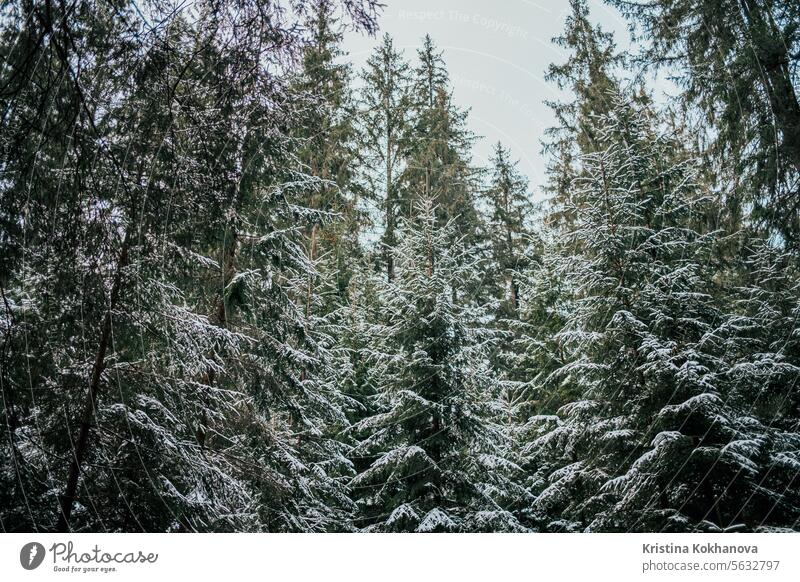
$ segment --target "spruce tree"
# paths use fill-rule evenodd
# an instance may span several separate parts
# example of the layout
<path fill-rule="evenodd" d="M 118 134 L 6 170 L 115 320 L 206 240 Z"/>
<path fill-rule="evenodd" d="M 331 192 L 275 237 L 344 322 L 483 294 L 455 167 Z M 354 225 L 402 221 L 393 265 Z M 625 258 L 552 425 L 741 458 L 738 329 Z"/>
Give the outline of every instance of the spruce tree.
<path fill-rule="evenodd" d="M 372 460 L 350 485 L 360 507 L 360 525 L 370 531 L 427 531 L 522 530 L 516 519 L 497 502 L 513 485 L 507 476 L 515 467 L 502 457 L 502 432 L 491 423 L 491 404 L 497 397 L 499 384 L 487 366 L 486 331 L 470 325 L 476 318 L 470 310 L 452 301 L 452 288 L 462 285 L 467 271 L 476 267 L 459 260 L 457 247 L 451 247 L 452 226 L 437 227 L 434 204 L 427 202 L 411 226 L 407 226 L 396 256 L 397 274 L 394 284 L 387 284 L 382 296 L 386 318 L 374 339 L 371 358 L 378 384 L 374 415 L 358 423 L 354 429 L 363 436 L 353 453 Z"/>
<path fill-rule="evenodd" d="M 528 258 L 527 248 L 530 242 L 529 231 L 530 226 L 529 221 L 533 209 L 526 179 L 520 173 L 516 164 L 511 160 L 509 151 L 497 142 L 492 160 L 490 184 L 484 195 L 489 216 L 486 222 L 486 229 L 489 233 L 492 256 L 492 266 L 498 271 L 492 279 L 495 286 L 499 288 L 498 298 L 501 302 L 500 317 L 516 317 L 519 307 L 519 273 L 526 269 Z"/>
<path fill-rule="evenodd" d="M 369 190 L 382 195 L 379 205 L 384 211 L 383 235 L 381 239 L 383 259 L 385 263 L 387 279 L 391 281 L 394 277 L 393 250 L 397 243 L 400 183 L 404 166 L 404 157 L 408 139 L 408 127 L 411 103 L 410 98 L 410 76 L 409 65 L 405 62 L 401 53 L 395 49 L 393 41 L 387 33 L 383 38 L 382 43 L 371 55 L 362 74 L 364 85 L 360 93 L 360 104 L 362 125 L 361 136 L 361 154 L 366 170 L 366 181 Z"/>
<path fill-rule="evenodd" d="M 622 56 L 617 51 L 612 34 L 591 23 L 586 0 L 570 0 L 570 13 L 567 17 L 563 34 L 553 39 L 554 44 L 570 53 L 565 63 L 550 65 L 545 78 L 556 85 L 559 90 L 570 91 L 572 99 L 564 101 L 546 101 L 555 114 L 557 125 L 547 129 L 542 152 L 548 156 L 548 181 L 546 189 L 561 212 L 566 212 L 566 207 L 563 203 L 570 194 L 570 185 L 573 178 L 580 173 L 579 156 L 598 150 L 602 147 L 596 125 L 599 116 L 608 112 L 611 105 L 610 95 L 618 86 L 614 70 L 621 64 Z M 565 221 L 569 222 L 575 217 L 551 211 L 549 218 L 554 227 Z"/>
<path fill-rule="evenodd" d="M 338 528 L 349 503 L 343 490 L 346 460 L 321 427 L 343 417 L 335 397 L 319 379 L 325 351 L 307 333 L 296 284 L 311 272 L 297 228 L 302 180 L 288 170 L 294 151 L 286 130 L 302 105 L 289 99 L 285 81 L 273 72 L 296 56 L 303 41 L 277 6 L 240 5 L 230 14 L 219 4 L 196 4 L 200 18 L 185 20 L 180 12 L 164 12 L 164 26 L 146 31 L 135 6 L 124 5 L 121 12 L 87 3 L 50 21 L 34 17 L 4 20 L 3 38 L 9 40 L 17 28 L 30 27 L 29 36 L 53 35 L 58 42 L 24 44 L 17 70 L 42 79 L 24 83 L 8 98 L 2 144 L 14 177 L 3 184 L 3 217 L 20 213 L 19 201 L 28 200 L 24 237 L 12 240 L 2 278 L 7 327 L 2 366 L 3 394 L 15 403 L 2 427 L 13 447 L 14 485 L 3 507 L 3 528 L 26 530 L 322 530 Z M 370 2 L 351 11 L 361 25 L 372 26 Z M 53 67 L 25 69 L 25 59 L 52 60 Z M 47 95 L 59 86 L 64 103 L 50 102 Z M 54 70 L 71 82 L 53 83 Z M 39 151 L 15 148 L 14 142 L 26 143 Z"/>
<path fill-rule="evenodd" d="M 460 110 L 453 104 L 449 79 L 441 52 L 437 50 L 430 36 L 426 36 L 418 53 L 419 64 L 413 72 L 412 99 L 412 120 L 408 128 L 408 143 L 401 201 L 401 213 L 406 218 L 412 218 L 420 200 L 433 200 L 436 206 L 437 219 L 440 226 L 452 221 L 455 227 L 454 237 L 465 237 L 466 244 L 470 245 L 476 241 L 480 231 L 479 219 L 475 205 L 476 174 L 469 164 L 471 144 L 475 137 L 465 128 L 467 112 Z"/>
<path fill-rule="evenodd" d="M 305 26 L 310 34 L 309 42 L 303 51 L 302 68 L 292 88 L 304 105 L 291 135 L 298 141 L 298 172 L 311 178 L 302 206 L 311 212 L 307 236 L 307 254 L 320 270 L 330 270 L 335 293 L 328 298 L 320 297 L 315 288 L 317 281 L 312 275 L 308 280 L 305 307 L 307 315 L 311 314 L 314 301 L 342 303 L 350 274 L 348 257 L 359 253 L 360 206 L 358 198 L 360 194 L 356 179 L 355 127 L 353 122 L 354 104 L 350 88 L 351 72 L 349 65 L 341 62 L 342 22 L 337 12 L 339 3 L 329 0 L 314 0 L 307 9 Z"/>
<path fill-rule="evenodd" d="M 736 279 L 729 282 L 728 310 L 711 340 L 725 366 L 725 373 L 721 380 L 725 383 L 728 402 L 743 413 L 743 432 L 726 446 L 726 454 L 741 459 L 746 468 L 739 474 L 732 475 L 723 496 L 706 508 L 706 514 L 716 517 L 722 515 L 729 524 L 753 530 L 795 528 L 800 512 L 800 499 L 794 486 L 800 465 L 797 451 L 800 440 L 800 426 L 798 422 L 798 384 L 800 370 L 796 328 L 799 282 L 795 259 L 791 254 L 776 248 L 774 243 L 750 234 L 746 239 L 732 273 Z"/>
<path fill-rule="evenodd" d="M 567 354 L 567 362 L 552 375 L 576 386 L 580 398 L 561 407 L 557 419 L 542 419 L 552 427 L 530 445 L 539 463 L 537 507 L 551 516 L 550 529 L 716 531 L 736 525 L 736 501 L 745 491 L 756 496 L 757 457 L 742 454 L 741 442 L 752 438 L 754 427 L 741 407 L 733 406 L 725 379 L 727 369 L 714 345 L 718 322 L 724 318 L 724 305 L 715 300 L 713 263 L 709 259 L 717 234 L 695 231 L 696 215 L 713 199 L 695 184 L 693 163 L 680 153 L 680 143 L 654 129 L 651 113 L 635 104 L 633 98 L 618 98 L 612 112 L 603 119 L 601 138 L 610 145 L 583 158 L 586 177 L 573 183 L 575 203 L 583 209 L 560 242 L 559 273 L 576 284 L 571 311 L 556 336 Z"/>
<path fill-rule="evenodd" d="M 797 23 L 800 18 L 800 7 L 794 2 L 761 2 L 753 0 L 660 0 L 645 3 L 608 0 L 630 20 L 634 40 L 642 45 L 640 61 L 657 71 L 668 69 L 682 89 L 681 101 L 698 114 L 697 132 L 703 135 L 709 167 L 717 173 L 718 186 L 724 190 L 731 213 L 740 214 L 748 204 L 753 206 L 752 216 L 760 226 L 783 239 L 784 243 L 796 251 L 800 229 L 797 200 L 797 181 L 800 170 L 800 108 L 798 67 L 800 40 Z"/>

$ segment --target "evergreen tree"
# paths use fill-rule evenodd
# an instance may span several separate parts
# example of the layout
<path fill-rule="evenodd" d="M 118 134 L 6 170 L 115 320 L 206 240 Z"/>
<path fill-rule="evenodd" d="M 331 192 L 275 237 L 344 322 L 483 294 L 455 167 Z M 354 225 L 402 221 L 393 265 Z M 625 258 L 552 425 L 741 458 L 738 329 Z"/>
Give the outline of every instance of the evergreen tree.
<path fill-rule="evenodd" d="M 750 237 L 736 262 L 737 281 L 730 284 L 729 308 L 712 340 L 725 366 L 724 380 L 728 402 L 744 413 L 745 433 L 726 446 L 726 453 L 742 459 L 747 469 L 732 476 L 724 495 L 704 510 L 709 516 L 722 517 L 731 524 L 743 524 L 750 529 L 793 528 L 800 514 L 800 499 L 793 485 L 800 469 L 800 458 L 797 453 L 800 440 L 800 426 L 798 422 L 798 384 L 800 370 L 796 335 L 796 316 L 800 290 L 796 264 L 793 256 L 756 237 Z"/>
<path fill-rule="evenodd" d="M 539 461 L 537 507 L 555 518 L 549 525 L 550 529 L 716 531 L 736 525 L 741 495 L 763 495 L 757 480 L 763 460 L 742 447 L 760 433 L 741 408 L 733 405 L 724 377 L 728 370 L 713 345 L 724 306 L 715 301 L 714 276 L 708 259 L 717 234 L 695 231 L 695 214 L 712 199 L 694 184 L 691 160 L 686 161 L 676 140 L 655 131 L 648 110 L 640 111 L 630 100 L 619 99 L 604 123 L 602 137 L 609 147 L 582 159 L 588 175 L 575 183 L 573 196 L 583 209 L 572 229 L 563 235 L 559 270 L 562 277 L 577 282 L 571 312 L 558 336 L 569 358 L 554 375 L 577 386 L 581 397 L 558 410 L 558 419 L 543 419 L 553 427 L 531 444 Z"/>
<path fill-rule="evenodd" d="M 316 373 L 325 355 L 307 334 L 303 314 L 296 309 L 296 285 L 310 270 L 294 224 L 300 214 L 296 174 L 288 174 L 292 146 L 285 130 L 297 113 L 284 81 L 273 74 L 297 53 L 302 40 L 278 7 L 240 2 L 231 14 L 217 3 L 196 5 L 200 18 L 189 20 L 171 11 L 154 20 L 162 25 L 148 31 L 133 4 L 116 9 L 81 2 L 78 11 L 40 15 L 4 21 L 3 39 L 19 28 L 61 39 L 53 43 L 30 43 L 17 57 L 21 66 L 3 71 L 14 84 L 19 70 L 42 79 L 24 83 L 6 100 L 2 146 L 12 178 L 3 182 L 3 217 L 18 214 L 26 198 L 25 237 L 2 240 L 13 246 L 3 269 L 4 320 L 3 395 L 15 403 L 3 426 L 17 484 L 4 489 L 4 529 L 114 530 L 321 530 L 337 528 L 349 502 L 342 491 L 346 460 L 320 427 L 343 416 Z M 351 13 L 370 27 L 371 5 L 366 2 Z M 24 69 L 28 60 L 52 60 L 53 67 Z M 50 93 L 60 87 L 65 104 L 49 106 Z M 14 142 L 28 144 L 40 151 L 13 148 Z"/>
<path fill-rule="evenodd" d="M 384 230 L 382 238 L 384 260 L 386 267 L 387 279 L 391 281 L 394 277 L 393 250 L 397 243 L 397 222 L 399 207 L 399 187 L 402 174 L 410 111 L 410 80 L 409 65 L 404 61 L 401 53 L 396 50 L 390 36 L 386 33 L 381 44 L 370 57 L 362 74 L 364 86 L 360 93 L 361 99 L 362 136 L 361 143 L 363 160 L 367 170 L 366 177 L 369 190 L 382 193 L 383 197 L 380 204 L 384 212 Z"/>
<path fill-rule="evenodd" d="M 549 207 L 533 205 L 527 181 L 499 143 L 486 173 L 472 167 L 467 112 L 456 105 L 442 54 L 426 35 L 413 70 L 387 35 L 369 58 L 356 93 L 341 42 L 348 27 L 374 32 L 376 0 L 196 0 L 189 11 L 157 2 L 10 2 L 4 3 L 0 34 L 0 530 L 11 531 L 497 532 L 502 531 L 796 531 L 800 514 L 800 363 L 797 186 L 797 7 L 775 2 L 690 0 L 612 1 L 649 37 L 641 57 L 647 65 L 675 65 L 684 92 L 666 107 L 656 107 L 640 75 L 624 90 L 632 61 L 617 53 L 612 36 L 590 22 L 586 0 L 572 0 L 564 32 L 555 41 L 569 56 L 548 70 L 548 78 L 572 96 L 552 105 L 557 123 L 547 134 Z"/>
<path fill-rule="evenodd" d="M 359 254 L 358 238 L 360 222 L 356 174 L 355 129 L 353 121 L 354 105 L 349 85 L 351 76 L 350 66 L 339 62 L 343 54 L 340 48 L 342 33 L 340 20 L 336 13 L 338 3 L 331 0 L 314 0 L 308 9 L 306 27 L 311 35 L 310 41 L 303 51 L 302 68 L 292 90 L 298 94 L 305 105 L 293 131 L 294 136 L 300 143 L 297 155 L 301 173 L 311 176 L 306 198 L 301 204 L 312 212 L 307 237 L 307 252 L 311 261 L 321 270 L 330 269 L 335 293 L 328 301 L 342 302 L 350 275 L 348 257 Z M 306 315 L 311 315 L 313 301 L 321 299 L 315 289 L 315 276 L 308 280 L 305 302 Z"/>
<path fill-rule="evenodd" d="M 533 209 L 529 196 L 527 180 L 520 174 L 514 162 L 510 159 L 508 151 L 499 142 L 495 147 L 492 163 L 492 173 L 490 185 L 484 195 L 488 208 L 489 217 L 486 223 L 492 251 L 492 265 L 497 271 L 496 277 L 492 277 L 494 284 L 502 290 L 499 297 L 501 301 L 501 316 L 516 317 L 519 307 L 519 287 L 518 274 L 527 267 L 528 255 L 526 251 L 529 244 L 529 220 Z"/>
<path fill-rule="evenodd" d="M 426 36 L 418 52 L 419 66 L 414 70 L 412 91 L 413 117 L 408 129 L 406 167 L 403 178 L 402 215 L 407 219 L 411 218 L 420 200 L 433 200 L 436 206 L 437 220 L 440 227 L 452 221 L 455 228 L 454 237 L 464 237 L 468 247 L 476 240 L 480 230 L 479 218 L 475 206 L 474 194 L 477 190 L 474 170 L 469 166 L 470 148 L 474 137 L 465 127 L 467 113 L 454 107 L 445 65 L 430 36 Z"/>
<path fill-rule="evenodd" d="M 375 405 L 378 412 L 355 426 L 363 436 L 354 453 L 374 460 L 350 483 L 361 509 L 361 525 L 370 531 L 403 531 L 522 530 L 514 517 L 496 502 L 497 490 L 506 491 L 513 483 L 503 477 L 514 467 L 499 454 L 502 448 L 502 434 L 490 421 L 491 402 L 497 397 L 497 383 L 487 365 L 485 332 L 469 326 L 476 316 L 452 301 L 452 287 L 463 284 L 466 269 L 476 268 L 458 260 L 458 249 L 449 246 L 452 226 L 437 228 L 434 206 L 429 202 L 406 232 L 396 252 L 398 273 L 395 283 L 386 287 L 383 300 L 387 317 L 375 338 L 372 359 L 380 383 Z"/>
<path fill-rule="evenodd" d="M 559 90 L 567 90 L 573 95 L 571 100 L 561 102 L 553 101 L 546 102 L 555 114 L 557 125 L 547 129 L 543 152 L 548 155 L 548 183 L 546 188 L 556 205 L 564 212 L 570 205 L 563 204 L 570 193 L 571 182 L 581 171 L 579 166 L 580 156 L 602 148 L 597 127 L 598 116 L 608 113 L 611 105 L 611 95 L 618 87 L 618 82 L 614 75 L 614 69 L 621 64 L 622 56 L 617 52 L 612 34 L 591 23 L 586 0 L 570 0 L 571 11 L 566 20 L 563 34 L 552 41 L 562 49 L 571 51 L 565 63 L 549 65 L 545 79 L 556 84 Z M 552 212 L 549 217 L 555 226 L 564 221 L 569 222 L 575 217 Z"/>
<path fill-rule="evenodd" d="M 800 165 L 800 113 L 798 63 L 800 58 L 799 7 L 793 2 L 742 0 L 661 0 L 646 3 L 609 0 L 631 21 L 635 39 L 643 44 L 641 57 L 644 63 L 657 69 L 667 67 L 683 87 L 682 98 L 687 105 L 698 109 L 702 117 L 697 129 L 705 135 L 710 164 L 717 173 L 720 186 L 725 189 L 731 212 L 740 213 L 743 205 L 754 205 L 753 219 L 781 237 L 787 245 L 796 250 L 800 228 L 797 200 Z"/>

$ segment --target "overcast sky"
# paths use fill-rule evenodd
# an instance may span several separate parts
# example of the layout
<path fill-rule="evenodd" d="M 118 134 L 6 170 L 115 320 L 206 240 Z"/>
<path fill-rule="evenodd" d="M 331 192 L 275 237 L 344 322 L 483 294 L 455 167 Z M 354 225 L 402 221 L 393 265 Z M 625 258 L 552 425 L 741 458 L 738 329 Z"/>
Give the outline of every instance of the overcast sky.
<path fill-rule="evenodd" d="M 496 141 L 502 141 L 520 162 L 520 168 L 529 178 L 536 197 L 540 197 L 539 186 L 543 181 L 544 162 L 540 154 L 540 143 L 544 129 L 553 124 L 553 116 L 543 101 L 559 97 L 553 85 L 543 80 L 549 62 L 564 62 L 565 53 L 550 40 L 561 33 L 570 6 L 566 0 L 383 0 L 387 5 L 380 20 L 381 30 L 375 39 L 352 33 L 345 36 L 344 46 L 359 71 L 383 33 L 387 31 L 414 64 L 421 38 L 428 32 L 443 52 L 453 86 L 455 102 L 462 108 L 470 107 L 469 126 L 472 131 L 482 137 L 474 146 L 474 163 L 485 164 Z M 628 46 L 628 35 L 626 24 L 617 11 L 598 0 L 589 0 L 592 19 L 616 34 L 618 46 Z"/>

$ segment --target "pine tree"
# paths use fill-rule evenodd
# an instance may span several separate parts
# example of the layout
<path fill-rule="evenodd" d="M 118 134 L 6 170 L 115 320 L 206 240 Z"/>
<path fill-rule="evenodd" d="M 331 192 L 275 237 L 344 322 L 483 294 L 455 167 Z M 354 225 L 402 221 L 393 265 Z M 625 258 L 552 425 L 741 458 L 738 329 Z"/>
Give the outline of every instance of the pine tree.
<path fill-rule="evenodd" d="M 2 216 L 20 214 L 19 202 L 28 198 L 24 237 L 3 266 L 4 325 L 3 394 L 14 401 L 13 412 L 4 424 L 17 482 L 3 510 L 3 524 L 10 529 L 111 530 L 322 530 L 339 528 L 350 503 L 343 492 L 347 466 L 340 446 L 320 428 L 343 417 L 336 398 L 321 381 L 325 352 L 306 332 L 305 317 L 297 309 L 298 285 L 311 271 L 297 232 L 297 218 L 308 215 L 296 203 L 305 180 L 288 171 L 293 150 L 286 129 L 297 115 L 285 83 L 273 73 L 296 53 L 303 40 L 283 19 L 280 7 L 241 6 L 223 19 L 224 6 L 197 4 L 199 18 L 190 20 L 168 11 L 164 26 L 145 32 L 135 6 L 110 11 L 87 3 L 69 14 L 4 22 L 4 39 L 17 27 L 31 26 L 30 37 L 49 33 L 65 42 L 29 44 L 19 61 L 49 59 L 54 66 L 24 73 L 43 77 L 41 83 L 26 83 L 9 99 L 2 145 L 15 172 L 4 187 Z M 61 70 L 64 107 L 29 109 L 29 103 L 48 104 L 52 72 Z M 370 27 L 370 2 L 351 13 Z M 11 147 L 15 140 L 40 149 L 36 153 Z M 23 130 L 39 137 L 21 139 Z"/>
<path fill-rule="evenodd" d="M 479 219 L 475 206 L 475 172 L 469 165 L 469 151 L 474 137 L 465 127 L 467 112 L 461 111 L 453 105 L 449 80 L 441 52 L 438 52 L 430 36 L 426 36 L 418 53 L 419 63 L 413 74 L 412 99 L 413 117 L 408 129 L 406 163 L 404 175 L 401 204 L 402 214 L 406 219 L 413 217 L 416 207 L 420 200 L 433 200 L 436 206 L 438 224 L 442 226 L 452 220 L 455 227 L 454 237 L 465 237 L 465 244 L 470 245 L 477 240 L 480 229 Z"/>
<path fill-rule="evenodd" d="M 747 469 L 731 477 L 724 495 L 705 510 L 711 516 L 723 515 L 729 523 L 751 529 L 794 528 L 800 515 L 800 500 L 793 485 L 800 469 L 800 458 L 797 453 L 800 436 L 797 383 L 800 371 L 796 329 L 799 282 L 795 259 L 789 254 L 775 248 L 774 244 L 751 235 L 746 241 L 733 270 L 739 279 L 729 285 L 728 310 L 712 340 L 725 366 L 724 380 L 729 403 L 743 412 L 743 433 L 725 447 L 726 453 L 741 460 Z"/>
<path fill-rule="evenodd" d="M 490 185 L 484 195 L 488 209 L 489 217 L 486 223 L 492 251 L 492 264 L 498 271 L 494 280 L 502 282 L 498 286 L 501 290 L 501 317 L 507 316 L 514 317 L 519 311 L 519 287 L 518 274 L 527 267 L 528 255 L 526 251 L 529 244 L 529 220 L 533 210 L 529 195 L 527 181 L 519 172 L 516 164 L 510 158 L 509 152 L 499 142 L 495 147 L 492 163 L 492 173 Z"/>
<path fill-rule="evenodd" d="M 608 112 L 611 105 L 610 94 L 619 87 L 613 71 L 622 63 L 622 56 L 616 50 L 613 35 L 592 24 L 589 18 L 589 10 L 585 0 L 570 0 L 571 13 L 567 17 L 563 34 L 552 40 L 557 46 L 571 52 L 565 63 L 549 65 L 546 80 L 555 83 L 559 90 L 568 90 L 572 95 L 572 99 L 564 102 L 550 101 L 546 102 L 555 114 L 557 125 L 546 130 L 543 153 L 548 155 L 548 183 L 546 188 L 556 205 L 564 211 L 566 198 L 570 194 L 570 185 L 574 177 L 580 174 L 581 170 L 578 164 L 580 156 L 602 148 L 596 126 L 598 117 Z M 564 221 L 569 222 L 575 217 L 552 212 L 549 217 L 555 226 Z"/>
<path fill-rule="evenodd" d="M 314 0 L 308 10 L 306 26 L 312 36 L 303 53 L 302 68 L 292 89 L 306 105 L 293 133 L 300 144 L 297 155 L 301 173 L 309 175 L 312 179 L 306 198 L 301 204 L 313 213 L 307 235 L 307 251 L 311 261 L 317 263 L 318 270 L 331 269 L 336 293 L 328 300 L 340 303 L 345 294 L 350 274 L 348 257 L 359 253 L 358 235 L 361 221 L 358 197 L 360 193 L 356 180 L 355 126 L 353 122 L 354 104 L 350 89 L 351 71 L 349 65 L 341 63 L 342 25 L 336 13 L 337 3 L 331 0 Z M 315 291 L 315 276 L 308 280 L 305 304 L 306 314 L 310 316 L 313 301 L 320 299 Z"/>

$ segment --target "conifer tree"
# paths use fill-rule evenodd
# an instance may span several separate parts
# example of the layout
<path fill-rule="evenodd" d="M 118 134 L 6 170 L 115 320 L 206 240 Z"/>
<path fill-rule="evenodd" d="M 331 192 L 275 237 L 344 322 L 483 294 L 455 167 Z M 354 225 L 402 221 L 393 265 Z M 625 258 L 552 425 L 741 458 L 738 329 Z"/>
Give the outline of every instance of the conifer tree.
<path fill-rule="evenodd" d="M 728 369 L 713 346 L 718 323 L 724 316 L 724 306 L 715 301 L 714 277 L 709 256 L 717 234 L 696 231 L 694 215 L 713 199 L 694 183 L 692 162 L 680 153 L 680 145 L 668 136 L 655 132 L 650 114 L 627 99 L 617 98 L 614 109 L 603 121 L 601 137 L 608 147 L 582 158 L 587 175 L 574 183 L 575 204 L 583 205 L 574 227 L 563 235 L 559 273 L 577 284 L 571 310 L 557 336 L 567 354 L 567 362 L 553 374 L 580 390 L 580 398 L 561 407 L 557 419 L 542 419 L 553 427 L 531 444 L 539 461 L 537 507 L 554 517 L 550 529 L 719 531 L 736 525 L 736 499 L 746 492 L 757 495 L 757 456 L 743 453 L 742 442 L 753 439 L 753 425 L 740 407 L 733 406 L 724 377 Z"/>
<path fill-rule="evenodd" d="M 435 207 L 428 201 L 411 226 L 407 226 L 400 246 L 396 249 L 398 274 L 394 283 L 386 286 L 383 301 L 387 315 L 374 341 L 372 358 L 379 382 L 375 414 L 354 426 L 363 436 L 354 453 L 374 460 L 350 484 L 360 506 L 361 525 L 371 531 L 522 530 L 515 518 L 497 503 L 497 489 L 506 491 L 513 484 L 504 477 L 513 466 L 500 455 L 502 434 L 490 422 L 489 407 L 498 394 L 497 383 L 487 365 L 485 332 L 470 325 L 476 316 L 452 301 L 452 287 L 464 284 L 466 270 L 475 266 L 458 260 L 458 249 L 450 246 L 452 226 L 436 227 Z"/>
<path fill-rule="evenodd" d="M 500 289 L 501 315 L 515 317 L 519 308 L 519 285 L 518 274 L 526 268 L 528 257 L 526 252 L 529 241 L 529 221 L 533 209 L 529 196 L 527 180 L 520 174 L 507 149 L 498 143 L 495 147 L 492 163 L 490 184 L 484 195 L 487 203 L 489 216 L 486 225 L 492 250 L 492 265 L 497 271 L 496 277 L 492 278 Z"/>
<path fill-rule="evenodd" d="M 797 182 L 800 171 L 800 77 L 798 71 L 800 40 L 797 23 L 800 19 L 798 3 L 748 0 L 709 0 L 637 2 L 608 0 L 630 20 L 635 40 L 642 45 L 640 60 L 657 71 L 667 67 L 683 89 L 681 100 L 701 118 L 696 130 L 703 135 L 709 165 L 717 174 L 718 186 L 724 190 L 732 214 L 742 213 L 742 206 L 753 205 L 752 218 L 796 251 L 800 229 L 800 218 L 797 200 Z"/>
<path fill-rule="evenodd" d="M 353 120 L 354 104 L 350 89 L 351 71 L 349 65 L 340 62 L 341 58 L 342 25 L 337 14 L 338 4 L 331 0 L 314 0 L 307 9 L 306 26 L 312 36 L 303 53 L 302 68 L 292 89 L 299 94 L 306 105 L 297 121 L 294 134 L 300 143 L 297 155 L 300 166 L 299 171 L 311 177 L 307 195 L 303 204 L 312 214 L 307 236 L 307 252 L 311 260 L 321 269 L 329 269 L 336 293 L 329 300 L 340 302 L 345 294 L 349 277 L 348 256 L 357 255 L 360 222 L 358 197 L 360 193 L 355 178 L 356 173 L 355 130 Z M 307 315 L 311 314 L 313 301 L 321 299 L 315 291 L 315 276 L 308 280 L 305 306 Z"/>
<path fill-rule="evenodd" d="M 453 220 L 455 237 L 464 237 L 468 246 L 475 242 L 480 231 L 479 219 L 475 206 L 475 172 L 469 165 L 469 151 L 474 137 L 465 127 L 467 112 L 460 110 L 453 104 L 449 79 L 441 52 L 437 51 L 432 39 L 427 34 L 418 53 L 419 64 L 413 72 L 412 103 L 413 118 L 408 130 L 406 164 L 403 180 L 402 215 L 411 219 L 420 200 L 433 200 L 436 206 L 438 224 L 442 226 Z"/>
<path fill-rule="evenodd" d="M 725 382 L 728 402 L 743 412 L 744 432 L 726 446 L 727 453 L 743 460 L 747 468 L 740 474 L 732 475 L 724 495 L 706 508 L 707 515 L 715 517 L 722 515 L 732 524 L 743 524 L 750 529 L 795 528 L 800 512 L 800 499 L 793 485 L 800 469 L 800 458 L 797 453 L 800 436 L 798 421 L 798 383 L 800 371 L 796 328 L 799 287 L 795 259 L 792 254 L 775 248 L 774 244 L 757 236 L 749 236 L 737 260 L 734 272 L 739 279 L 730 283 L 727 312 L 712 340 L 725 366 L 725 373 L 721 380 Z"/>
<path fill-rule="evenodd" d="M 382 193 L 383 197 L 379 204 L 384 213 L 384 229 L 382 239 L 384 261 L 386 266 L 387 279 L 391 281 L 394 277 L 393 250 L 397 243 L 400 183 L 404 167 L 403 162 L 408 139 L 408 127 L 410 112 L 410 70 L 401 53 L 395 49 L 392 38 L 386 33 L 381 44 L 370 57 L 362 74 L 364 86 L 360 93 L 362 125 L 361 138 L 362 158 L 366 167 L 366 179 L 369 190 Z"/>
<path fill-rule="evenodd" d="M 240 2 L 231 14 L 217 4 L 197 3 L 199 18 L 189 20 L 170 10 L 147 32 L 135 6 L 124 6 L 118 11 L 84 2 L 76 11 L 42 19 L 35 17 L 4 20 L 3 39 L 13 38 L 15 27 L 31 27 L 26 35 L 52 35 L 58 42 L 25 44 L 16 70 L 42 81 L 21 83 L 8 98 L 2 146 L 15 177 L 3 185 L 3 217 L 18 213 L 18 202 L 29 199 L 24 236 L 4 264 L 3 279 L 6 330 L 2 367 L 3 393 L 14 399 L 14 412 L 2 428 L 14 446 L 15 486 L 3 510 L 3 526 L 11 529 L 108 530 L 320 530 L 337 528 L 348 503 L 342 481 L 346 460 L 320 427 L 343 416 L 314 372 L 326 358 L 305 332 L 304 315 L 296 310 L 296 281 L 311 271 L 295 227 L 300 211 L 296 174 L 287 173 L 293 148 L 285 130 L 297 113 L 284 81 L 273 74 L 296 54 L 302 41 L 279 7 Z M 349 5 L 362 25 L 371 26 L 373 7 Z M 47 95 L 60 86 L 65 106 L 50 107 Z M 25 69 L 29 60 L 52 60 L 53 67 Z M 55 70 L 71 82 L 54 83 L 50 76 Z M 14 149 L 15 140 L 40 150 Z"/>
<path fill-rule="evenodd" d="M 543 153 L 548 155 L 548 192 L 559 207 L 566 210 L 561 204 L 570 194 L 571 180 L 581 172 L 579 165 L 580 155 L 593 152 L 602 147 L 596 126 L 598 116 L 608 113 L 610 106 L 610 94 L 619 86 L 613 72 L 623 58 L 617 51 L 612 35 L 591 23 L 586 0 L 570 0 L 570 13 L 567 17 L 563 34 L 552 40 L 556 45 L 571 52 L 565 63 L 549 65 L 545 79 L 556 84 L 559 90 L 567 90 L 573 95 L 571 100 L 561 102 L 553 101 L 546 102 L 555 114 L 557 125 L 546 130 Z M 573 217 L 553 212 L 549 217 L 555 226 L 564 221 L 570 222 Z"/>

